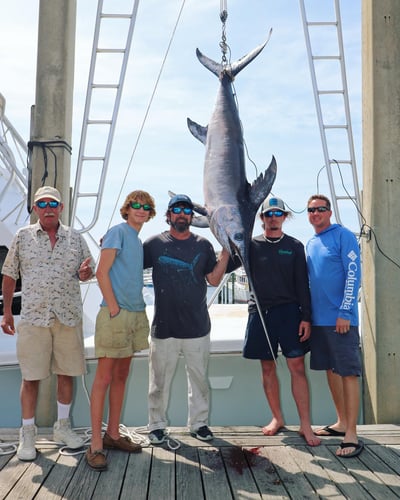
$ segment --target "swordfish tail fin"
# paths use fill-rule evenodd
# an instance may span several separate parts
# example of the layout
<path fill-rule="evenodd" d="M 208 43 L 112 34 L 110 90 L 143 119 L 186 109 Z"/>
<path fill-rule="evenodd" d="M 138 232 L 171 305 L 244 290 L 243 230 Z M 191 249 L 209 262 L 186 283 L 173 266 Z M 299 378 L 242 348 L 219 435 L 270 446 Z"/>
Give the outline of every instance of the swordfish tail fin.
<path fill-rule="evenodd" d="M 255 59 L 264 48 L 270 39 L 272 28 L 266 41 L 262 44 L 258 46 L 249 53 L 241 58 L 235 62 L 226 66 L 216 62 L 206 56 L 198 49 L 196 49 L 196 54 L 199 60 L 207 69 L 213 73 L 219 78 L 224 74 L 230 75 L 232 81 L 236 75 L 254 59 Z"/>

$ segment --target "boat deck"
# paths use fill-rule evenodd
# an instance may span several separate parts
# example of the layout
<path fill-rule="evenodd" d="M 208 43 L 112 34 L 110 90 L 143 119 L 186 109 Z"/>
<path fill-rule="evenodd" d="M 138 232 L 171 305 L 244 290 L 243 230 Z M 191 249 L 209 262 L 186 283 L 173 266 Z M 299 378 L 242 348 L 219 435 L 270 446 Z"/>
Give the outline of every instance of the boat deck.
<path fill-rule="evenodd" d="M 163 499 L 219 500 L 238 499 L 309 499 L 313 498 L 390 499 L 400 498 L 400 425 L 360 425 L 358 434 L 365 444 L 365 449 L 358 458 L 338 459 L 334 454 L 339 438 L 324 438 L 321 446 L 314 448 L 308 447 L 292 426 L 273 437 L 263 437 L 259 427 L 214 427 L 215 439 L 211 444 L 201 442 L 189 436 L 184 428 L 171 428 L 171 436 L 179 440 L 181 446 L 173 452 L 166 445 L 144 448 L 143 453 L 130 455 L 117 451 L 108 452 L 109 466 L 107 471 L 100 473 L 88 469 L 83 454 L 72 456 L 62 455 L 54 444 L 46 440 L 51 435 L 40 432 L 37 447 L 41 451 L 35 462 L 20 462 L 14 454 L 0 456 L 0 499 L 67 499 L 74 500 L 105 499 Z M 3 429 L 0 433 L 1 441 L 17 441 L 17 430 Z"/>

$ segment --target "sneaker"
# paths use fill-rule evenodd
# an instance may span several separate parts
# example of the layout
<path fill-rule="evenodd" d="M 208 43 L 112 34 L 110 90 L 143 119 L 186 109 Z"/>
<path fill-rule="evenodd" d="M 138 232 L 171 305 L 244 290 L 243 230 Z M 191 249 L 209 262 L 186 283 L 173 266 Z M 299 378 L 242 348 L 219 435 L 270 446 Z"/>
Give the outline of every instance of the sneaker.
<path fill-rule="evenodd" d="M 118 440 L 113 439 L 106 431 L 103 438 L 103 447 L 106 449 L 116 449 L 124 451 L 131 453 L 141 453 L 142 449 L 141 445 L 133 441 L 127 436 L 120 436 Z"/>
<path fill-rule="evenodd" d="M 166 430 L 164 429 L 156 429 L 150 432 L 148 437 L 151 444 L 161 444 L 166 440 L 167 436 Z"/>
<path fill-rule="evenodd" d="M 105 450 L 96 450 L 92 452 L 90 447 L 86 450 L 85 456 L 88 466 L 94 470 L 99 471 L 103 471 L 107 469 L 107 464 L 106 455 L 104 451 Z"/>
<path fill-rule="evenodd" d="M 71 425 L 70 418 L 57 420 L 53 427 L 53 440 L 58 443 L 65 444 L 68 448 L 75 449 L 82 447 L 84 445 L 84 441 L 76 432 L 72 430 Z"/>
<path fill-rule="evenodd" d="M 20 428 L 19 437 L 19 445 L 17 451 L 17 456 L 19 460 L 24 461 L 31 461 L 35 460 L 37 453 L 35 446 L 35 443 L 37 434 L 37 430 L 36 425 L 32 424 Z"/>
<path fill-rule="evenodd" d="M 203 441 L 210 441 L 214 438 L 212 431 L 207 427 L 209 426 L 203 426 L 198 429 L 194 431 L 191 431 L 191 436 Z"/>

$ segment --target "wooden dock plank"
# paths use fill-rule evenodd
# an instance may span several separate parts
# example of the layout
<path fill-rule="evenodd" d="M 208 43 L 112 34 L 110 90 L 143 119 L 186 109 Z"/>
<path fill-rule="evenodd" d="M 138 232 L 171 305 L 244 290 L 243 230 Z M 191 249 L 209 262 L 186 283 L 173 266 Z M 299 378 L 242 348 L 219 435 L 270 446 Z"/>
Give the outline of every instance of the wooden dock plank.
<path fill-rule="evenodd" d="M 233 498 L 238 500 L 251 499 L 260 499 L 260 493 L 257 487 L 245 456 L 241 448 L 237 447 L 222 447 L 221 452 L 232 493 Z"/>
<path fill-rule="evenodd" d="M 313 448 L 309 450 L 323 467 L 325 471 L 345 498 L 350 498 L 356 500 L 364 500 L 368 498 L 373 498 L 349 472 L 346 465 L 351 465 L 352 462 L 357 461 L 357 458 L 349 459 L 340 459 L 335 456 L 335 452 L 338 446 L 325 445 Z"/>
<path fill-rule="evenodd" d="M 125 472 L 129 458 L 129 454 L 125 452 L 117 450 L 113 450 L 108 452 L 108 467 L 107 471 L 100 474 L 97 472 L 95 473 L 99 476 L 93 492 L 93 498 L 97 500 L 109 500 L 115 498 L 119 498 L 122 489 Z M 83 458 L 82 461 L 86 461 Z"/>
<path fill-rule="evenodd" d="M 263 500 L 274 500 L 287 499 L 287 493 L 272 463 L 265 452 L 265 447 L 257 447 L 255 448 L 248 448 L 244 449 L 244 453 L 260 493 Z"/>
<path fill-rule="evenodd" d="M 143 499 L 147 499 L 148 487 L 152 457 L 152 448 L 143 448 L 142 454 L 131 454 L 129 457 L 128 465 L 126 469 L 123 487 L 120 496 L 120 500 L 132 500 L 132 498 Z"/>
<path fill-rule="evenodd" d="M 190 498 L 196 499 L 200 499 L 204 497 L 201 473 L 198 453 L 197 448 L 185 446 L 183 446 L 178 450 L 176 452 L 176 500 L 186 500 Z"/>
<path fill-rule="evenodd" d="M 50 452 L 46 449 L 47 456 L 49 460 L 53 458 L 54 462 L 54 465 L 45 479 L 34 500 L 56 500 L 62 498 L 66 491 L 75 474 L 77 466 L 82 455 L 63 455 L 59 454 L 59 450 L 56 449 Z"/>
<path fill-rule="evenodd" d="M 160 447 L 154 447 L 153 452 L 153 456 L 150 473 L 149 490 L 147 500 L 160 500 L 161 498 L 170 499 L 168 498 L 175 499 L 175 453 L 171 450 Z"/>
<path fill-rule="evenodd" d="M 209 500 L 216 499 L 223 499 L 225 500 L 232 499 L 232 495 L 229 483 L 226 474 L 222 456 L 219 449 L 210 447 L 203 447 L 198 449 L 200 466 L 203 480 L 204 490 L 204 498 Z"/>
<path fill-rule="evenodd" d="M 318 497 L 307 480 L 302 470 L 300 469 L 291 453 L 290 447 L 285 446 L 285 450 L 283 454 L 281 447 L 277 446 L 267 447 L 266 452 L 269 459 L 273 464 L 279 476 L 287 491 L 290 492 L 290 498 L 295 499 L 293 500 L 306 498 L 309 499 L 318 498 Z"/>
<path fill-rule="evenodd" d="M 8 493 L 16 486 L 30 465 L 30 462 L 23 462 L 19 461 L 15 455 L 7 463 L 7 467 L 3 467 L 0 472 L 0 498 L 5 498 Z"/>
<path fill-rule="evenodd" d="M 345 498 L 343 495 L 330 478 L 328 474 L 320 462 L 316 460 L 314 455 L 311 453 L 312 447 L 304 446 L 299 446 L 290 449 L 290 453 L 301 470 L 304 471 L 304 475 L 311 485 L 316 494 L 321 498 L 338 499 Z"/>

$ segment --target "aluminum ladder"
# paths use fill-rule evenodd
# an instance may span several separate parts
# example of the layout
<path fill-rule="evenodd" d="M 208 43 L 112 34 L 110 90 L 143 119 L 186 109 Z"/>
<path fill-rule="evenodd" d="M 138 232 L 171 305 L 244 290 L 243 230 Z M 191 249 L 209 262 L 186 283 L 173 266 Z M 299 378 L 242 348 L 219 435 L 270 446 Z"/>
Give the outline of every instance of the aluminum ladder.
<path fill-rule="evenodd" d="M 358 228 L 349 228 L 358 233 L 362 226 L 361 200 L 357 172 L 351 123 L 349 101 L 346 76 L 342 31 L 339 0 L 334 0 L 334 20 L 309 22 L 306 12 L 305 0 L 299 0 L 310 70 L 315 103 L 324 157 L 331 197 L 333 211 L 337 222 L 342 225 L 341 213 L 339 209 L 339 202 L 343 208 L 346 202 L 351 202 L 351 211 L 353 216 L 355 209 Z M 330 50 L 333 55 L 317 54 L 316 43 L 312 43 L 312 36 L 316 34 L 317 29 L 317 35 L 326 30 L 336 33 Z M 318 64 L 335 64 L 331 79 L 337 78 L 338 82 L 333 89 L 323 88 L 322 79 L 327 75 L 317 74 L 316 68 Z M 343 134 L 341 152 L 343 158 L 339 159 L 334 157 L 338 136 Z M 337 111 L 339 106 L 343 114 L 338 121 L 329 121 L 329 115 L 333 111 Z M 323 107 L 322 99 L 335 99 L 335 105 L 330 107 L 329 103 Z M 343 177 L 346 178 L 345 188 L 340 188 L 340 183 L 343 184 Z M 340 67 L 339 76 L 336 66 Z"/>
<path fill-rule="evenodd" d="M 139 0 L 134 0 L 131 12 L 109 13 L 103 12 L 103 0 L 99 0 L 97 10 L 93 44 L 84 112 L 74 189 L 71 204 L 71 224 L 80 232 L 86 232 L 93 228 L 98 219 L 118 113 L 137 13 Z M 101 43 L 113 44 L 105 38 L 112 28 L 117 32 L 121 42 L 121 46 L 111 48 L 101 47 Z M 85 214 L 92 214 L 90 220 L 83 222 L 78 218 L 77 213 L 82 205 Z M 102 153 L 94 155 L 91 150 L 99 148 L 99 143 L 103 149 Z M 119 73 L 112 71 L 112 64 L 119 65 Z"/>

